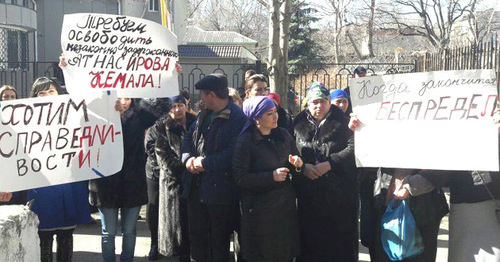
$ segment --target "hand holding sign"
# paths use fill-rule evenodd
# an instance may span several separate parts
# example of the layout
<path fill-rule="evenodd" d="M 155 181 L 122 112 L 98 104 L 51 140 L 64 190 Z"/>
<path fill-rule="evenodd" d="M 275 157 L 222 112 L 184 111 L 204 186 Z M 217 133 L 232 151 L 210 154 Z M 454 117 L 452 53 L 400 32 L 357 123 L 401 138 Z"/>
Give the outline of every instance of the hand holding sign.
<path fill-rule="evenodd" d="M 12 192 L 0 192 L 0 202 L 7 202 L 11 200 L 13 195 Z"/>

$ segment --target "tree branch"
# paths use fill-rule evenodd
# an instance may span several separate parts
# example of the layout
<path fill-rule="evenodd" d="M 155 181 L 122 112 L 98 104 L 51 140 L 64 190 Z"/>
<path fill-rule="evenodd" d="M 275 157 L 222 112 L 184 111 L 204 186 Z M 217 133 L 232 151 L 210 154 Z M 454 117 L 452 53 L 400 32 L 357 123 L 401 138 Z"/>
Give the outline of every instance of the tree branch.
<path fill-rule="evenodd" d="M 265 7 L 265 8 L 269 10 L 271 7 L 269 3 L 265 0 L 256 0 L 261 4 Z"/>

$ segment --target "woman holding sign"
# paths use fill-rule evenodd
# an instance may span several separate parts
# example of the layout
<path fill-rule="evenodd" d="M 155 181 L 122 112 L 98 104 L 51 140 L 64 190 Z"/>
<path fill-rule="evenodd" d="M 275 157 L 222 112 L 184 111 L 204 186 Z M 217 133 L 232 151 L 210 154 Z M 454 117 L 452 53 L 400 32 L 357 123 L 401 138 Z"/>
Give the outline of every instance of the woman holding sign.
<path fill-rule="evenodd" d="M 118 221 L 118 213 L 121 212 L 121 229 L 123 234 L 122 251 L 119 261 L 133 261 L 136 239 L 136 226 L 141 206 L 148 203 L 147 189 L 145 169 L 146 161 L 146 156 L 144 146 L 145 130 L 149 127 L 154 124 L 157 119 L 157 113 L 151 105 L 140 99 L 118 98 L 117 108 L 121 115 L 122 128 L 123 132 L 124 157 L 122 170 L 114 175 L 99 179 L 93 180 L 89 182 L 91 204 L 98 208 L 101 216 L 102 230 L 102 255 L 105 262 L 115 261 L 115 238 L 119 226 Z"/>
<path fill-rule="evenodd" d="M 73 232 L 77 225 L 91 222 L 90 211 L 90 207 L 88 203 L 88 190 L 85 182 L 75 182 L 77 183 L 64 184 L 28 190 L 28 200 L 34 200 L 31 210 L 37 214 L 40 222 L 38 234 L 40 238 L 41 256 L 41 262 L 47 262 L 52 261 L 53 239 L 55 234 L 57 237 L 57 261 L 71 261 L 73 252 Z M 29 97 L 40 97 L 57 95 L 66 93 L 57 82 L 46 77 L 40 77 L 34 83 Z"/>

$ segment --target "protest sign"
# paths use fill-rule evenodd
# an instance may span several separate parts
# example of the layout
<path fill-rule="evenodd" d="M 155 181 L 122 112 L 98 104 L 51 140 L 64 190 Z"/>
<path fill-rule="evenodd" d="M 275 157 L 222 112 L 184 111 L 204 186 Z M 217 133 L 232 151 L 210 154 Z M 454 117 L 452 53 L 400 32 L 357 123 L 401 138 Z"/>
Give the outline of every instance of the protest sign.
<path fill-rule="evenodd" d="M 116 92 L 104 92 L 98 97 L 86 98 L 64 95 L 43 97 L 0 102 L 0 165 L 2 169 L 0 179 L 0 191 L 8 192 L 98 178 L 111 175 L 121 170 L 123 159 L 123 142 L 120 117 L 114 107 L 117 99 Z"/>
<path fill-rule="evenodd" d="M 174 68 L 178 57 L 176 36 L 166 28 L 161 25 L 145 19 L 116 15 L 85 13 L 64 15 L 61 37 L 61 43 L 64 56 L 68 65 L 63 70 L 67 91 L 73 95 L 87 95 L 105 90 L 114 89 L 118 91 L 118 97 L 139 98 L 168 97 L 179 94 L 177 73 Z"/>
<path fill-rule="evenodd" d="M 468 70 L 466 71 L 446 71 L 378 76 L 350 79 L 352 109 L 364 125 L 355 131 L 355 153 L 358 166 L 450 170 L 472 170 L 499 171 L 498 131 L 493 119 L 495 113 L 497 100 L 497 80 L 494 70 Z"/>

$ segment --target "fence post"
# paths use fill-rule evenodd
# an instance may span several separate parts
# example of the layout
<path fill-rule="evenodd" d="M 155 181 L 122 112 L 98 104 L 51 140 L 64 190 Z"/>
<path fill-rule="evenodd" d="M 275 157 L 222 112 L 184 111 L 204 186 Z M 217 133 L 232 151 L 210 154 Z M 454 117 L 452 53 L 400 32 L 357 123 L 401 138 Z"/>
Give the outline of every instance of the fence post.
<path fill-rule="evenodd" d="M 257 60 L 255 65 L 256 67 L 256 72 L 259 74 L 263 73 L 262 72 L 262 64 L 261 60 Z"/>

